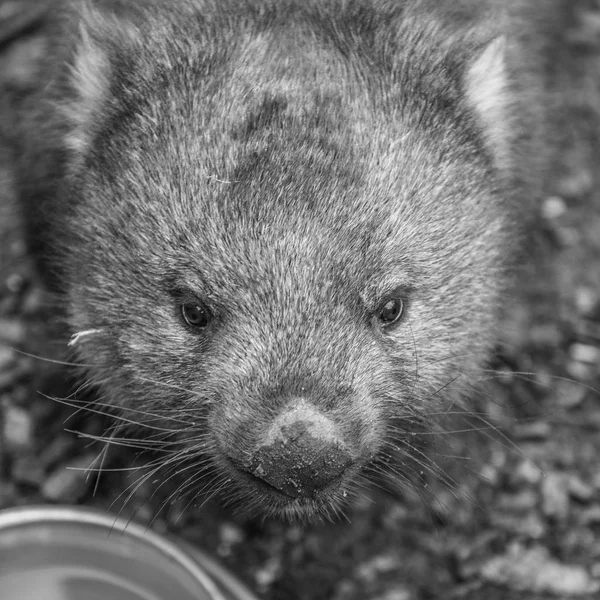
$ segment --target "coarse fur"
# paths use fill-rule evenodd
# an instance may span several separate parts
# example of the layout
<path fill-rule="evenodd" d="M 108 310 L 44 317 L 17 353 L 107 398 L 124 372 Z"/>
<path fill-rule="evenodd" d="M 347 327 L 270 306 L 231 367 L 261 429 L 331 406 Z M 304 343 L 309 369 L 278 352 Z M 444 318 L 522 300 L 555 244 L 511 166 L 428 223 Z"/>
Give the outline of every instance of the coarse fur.
<path fill-rule="evenodd" d="M 189 473 L 185 492 L 214 491 L 270 516 L 306 517 L 336 514 L 367 473 L 384 469 L 392 457 L 412 452 L 411 433 L 428 424 L 429 415 L 454 402 L 475 379 L 496 339 L 498 318 L 529 201 L 538 195 L 542 163 L 531 91 L 523 85 L 514 57 L 515 41 L 483 17 L 457 18 L 442 0 L 185 0 L 140 2 L 63 3 L 50 19 L 48 57 L 40 69 L 41 90 L 19 100 L 16 129 L 21 193 L 30 215 L 31 235 L 61 289 L 76 354 L 108 402 L 147 426 L 148 440 L 166 453 L 165 468 Z M 248 464 L 276 417 L 288 411 L 318 411 L 349 450 L 353 463 L 323 489 L 291 497 L 258 480 Z M 181 304 L 200 301 L 212 317 L 207 327 L 196 331 L 181 319 Z M 403 300 L 403 317 L 389 328 L 378 321 L 378 308 L 390 297 Z M 476 5 L 463 1 L 466 16 Z"/>

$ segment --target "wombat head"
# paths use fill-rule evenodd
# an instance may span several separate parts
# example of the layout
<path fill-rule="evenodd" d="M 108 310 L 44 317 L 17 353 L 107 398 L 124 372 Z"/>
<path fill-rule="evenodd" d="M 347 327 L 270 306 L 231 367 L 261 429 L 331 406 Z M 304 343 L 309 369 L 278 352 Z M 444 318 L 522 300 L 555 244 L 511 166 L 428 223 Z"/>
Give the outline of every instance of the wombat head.
<path fill-rule="evenodd" d="M 165 467 L 189 473 L 189 492 L 205 488 L 268 514 L 302 516 L 335 514 L 363 476 L 396 453 L 410 450 L 409 432 L 427 421 L 452 390 L 462 389 L 481 363 L 492 338 L 504 274 L 508 219 L 506 163 L 510 141 L 504 127 L 509 117 L 502 40 L 484 43 L 470 31 L 460 35 L 414 5 L 362 2 L 343 3 L 263 2 L 260 9 L 231 1 L 214 10 L 200 3 L 185 5 L 186 15 L 151 9 L 135 22 L 85 12 L 69 79 L 73 97 L 60 108 L 73 125 L 66 141 L 73 153 L 66 185 L 71 207 L 61 223 L 70 320 L 79 354 L 111 401 L 130 419 L 143 421 L 166 452 Z M 170 451 L 173 439 L 183 440 L 182 450 Z"/>

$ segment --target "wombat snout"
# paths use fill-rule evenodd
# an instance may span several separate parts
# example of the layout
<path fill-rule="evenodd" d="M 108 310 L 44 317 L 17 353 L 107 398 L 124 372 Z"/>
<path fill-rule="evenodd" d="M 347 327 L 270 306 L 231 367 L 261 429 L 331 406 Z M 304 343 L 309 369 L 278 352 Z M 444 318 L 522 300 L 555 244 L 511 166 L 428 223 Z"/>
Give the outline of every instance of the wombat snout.
<path fill-rule="evenodd" d="M 354 463 L 354 459 L 335 422 L 308 403 L 302 400 L 287 406 L 270 424 L 246 463 L 242 465 L 242 469 L 283 494 L 293 498 L 309 497 L 339 481 L 350 466 Z"/>

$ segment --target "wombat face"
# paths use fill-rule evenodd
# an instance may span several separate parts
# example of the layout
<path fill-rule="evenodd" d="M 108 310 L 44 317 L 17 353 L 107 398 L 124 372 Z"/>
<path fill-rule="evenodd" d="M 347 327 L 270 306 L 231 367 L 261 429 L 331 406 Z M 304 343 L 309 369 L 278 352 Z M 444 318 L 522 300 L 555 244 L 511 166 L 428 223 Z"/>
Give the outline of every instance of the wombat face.
<path fill-rule="evenodd" d="M 165 467 L 189 473 L 189 492 L 205 488 L 265 513 L 292 517 L 335 514 L 369 471 L 376 471 L 393 455 L 411 450 L 410 436 L 478 367 L 491 340 L 502 279 L 502 251 L 506 219 L 495 156 L 486 137 L 484 104 L 476 93 L 502 74 L 501 52 L 494 48 L 463 55 L 451 46 L 435 62 L 429 55 L 432 43 L 408 34 L 397 22 L 397 36 L 385 41 L 391 56 L 381 55 L 376 71 L 371 61 L 376 50 L 348 35 L 356 46 L 342 53 L 338 30 L 304 36 L 274 27 L 270 32 L 232 31 L 207 40 L 206 28 L 172 41 L 156 23 L 146 31 L 129 27 L 103 39 L 83 36 L 74 65 L 79 102 L 70 107 L 76 127 L 69 140 L 77 155 L 70 177 L 71 212 L 66 226 L 68 301 L 77 350 L 112 403 L 122 408 L 126 417 L 141 421 L 166 453 Z M 174 439 L 181 441 L 180 451 L 171 450 Z"/>

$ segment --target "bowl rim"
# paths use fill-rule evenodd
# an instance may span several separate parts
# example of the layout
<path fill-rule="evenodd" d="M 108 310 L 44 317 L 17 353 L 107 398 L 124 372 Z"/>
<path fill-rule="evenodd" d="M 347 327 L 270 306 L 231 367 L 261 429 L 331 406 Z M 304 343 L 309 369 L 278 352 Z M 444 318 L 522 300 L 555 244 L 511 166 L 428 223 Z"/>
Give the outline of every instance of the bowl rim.
<path fill-rule="evenodd" d="M 92 508 L 77 506 L 61 506 L 33 505 L 3 509 L 0 510 L 0 534 L 4 531 L 26 525 L 58 524 L 63 523 L 89 525 L 106 529 L 129 536 L 137 542 L 153 548 L 187 572 L 195 583 L 202 587 L 212 600 L 229 600 L 213 580 L 212 576 L 223 577 L 229 574 L 202 552 L 193 549 L 193 555 L 181 549 L 174 541 L 146 527 L 131 520 Z M 226 585 L 230 591 L 238 589 L 236 585 Z M 211 563 L 206 570 L 202 564 L 201 560 Z M 252 596 L 246 595 L 239 600 L 251 600 Z M 196 560 L 194 554 L 200 560 Z"/>

